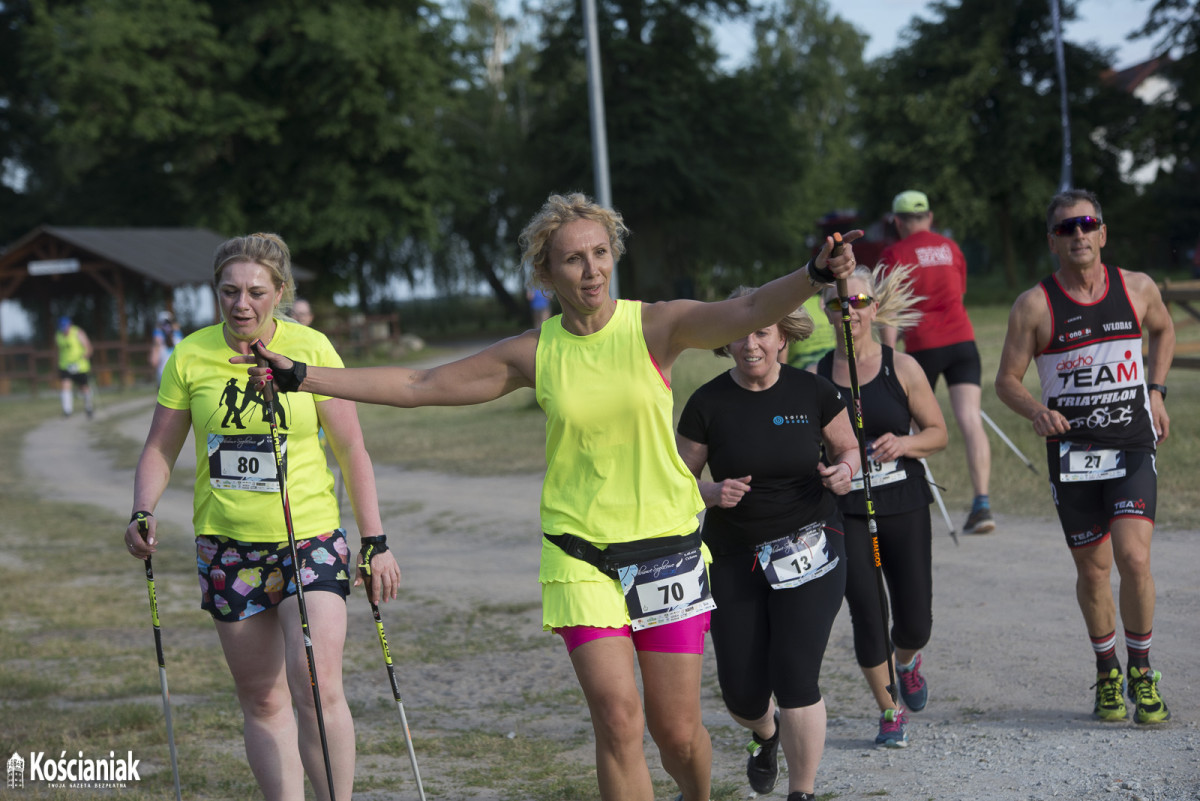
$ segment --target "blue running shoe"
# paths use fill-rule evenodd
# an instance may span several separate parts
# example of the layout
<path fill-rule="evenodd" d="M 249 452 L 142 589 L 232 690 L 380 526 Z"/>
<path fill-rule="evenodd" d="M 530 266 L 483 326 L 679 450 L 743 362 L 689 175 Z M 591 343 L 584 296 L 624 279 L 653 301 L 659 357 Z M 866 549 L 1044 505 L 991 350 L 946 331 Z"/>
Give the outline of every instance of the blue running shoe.
<path fill-rule="evenodd" d="M 920 672 L 922 661 L 921 655 L 917 654 L 910 666 L 897 666 L 898 677 L 901 697 L 908 710 L 918 712 L 924 709 L 928 700 L 928 687 L 925 679 Z"/>
<path fill-rule="evenodd" d="M 907 747 L 908 739 L 906 728 L 907 721 L 904 711 L 892 709 L 884 712 L 880 718 L 879 732 L 875 740 L 876 746 L 892 748 L 902 748 Z"/>

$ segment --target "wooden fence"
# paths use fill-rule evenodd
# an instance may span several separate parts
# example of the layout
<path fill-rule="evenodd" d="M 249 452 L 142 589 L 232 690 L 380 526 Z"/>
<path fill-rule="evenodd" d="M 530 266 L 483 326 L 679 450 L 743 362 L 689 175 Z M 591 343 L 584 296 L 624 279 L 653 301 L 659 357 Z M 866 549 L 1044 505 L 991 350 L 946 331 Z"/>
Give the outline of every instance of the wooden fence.
<path fill-rule="evenodd" d="M 1200 280 L 1176 281 L 1166 280 L 1159 286 L 1164 300 L 1169 306 L 1173 303 L 1177 305 L 1193 318 L 1196 323 L 1200 323 L 1200 312 L 1193 304 L 1200 302 Z M 1174 368 L 1200 369 L 1200 342 L 1186 341 L 1177 341 L 1172 366 Z"/>
<path fill-rule="evenodd" d="M 0 396 L 23 392 L 36 395 L 43 390 L 55 391 L 60 386 L 57 349 L 31 346 L 0 347 Z M 353 316 L 323 331 L 327 334 L 344 360 L 360 360 L 373 355 L 389 356 L 400 343 L 400 319 L 398 314 L 369 316 Z M 92 373 L 97 386 L 103 388 L 114 387 L 129 388 L 142 383 L 154 385 L 157 371 L 148 363 L 152 345 L 148 342 L 131 343 L 123 347 L 119 340 L 105 341 L 93 340 Z"/>

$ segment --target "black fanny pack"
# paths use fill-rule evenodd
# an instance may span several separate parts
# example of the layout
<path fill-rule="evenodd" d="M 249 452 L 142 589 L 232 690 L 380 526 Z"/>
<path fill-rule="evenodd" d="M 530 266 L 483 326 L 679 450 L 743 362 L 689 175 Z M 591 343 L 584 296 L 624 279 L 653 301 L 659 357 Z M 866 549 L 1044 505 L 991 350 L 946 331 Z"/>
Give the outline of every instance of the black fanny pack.
<path fill-rule="evenodd" d="M 614 580 L 619 580 L 619 568 L 658 558 L 688 551 L 700 547 L 701 543 L 700 529 L 686 535 L 645 539 L 622 543 L 616 543 L 602 549 L 582 538 L 568 533 L 553 535 L 544 533 L 544 537 L 569 555 L 592 565 Z"/>

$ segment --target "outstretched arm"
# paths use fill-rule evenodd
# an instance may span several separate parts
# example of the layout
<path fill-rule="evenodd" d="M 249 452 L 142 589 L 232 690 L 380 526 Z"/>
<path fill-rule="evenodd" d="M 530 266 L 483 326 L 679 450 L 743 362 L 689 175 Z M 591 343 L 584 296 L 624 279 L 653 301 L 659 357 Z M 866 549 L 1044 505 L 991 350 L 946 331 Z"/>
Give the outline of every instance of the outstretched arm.
<path fill-rule="evenodd" d="M 651 353 L 661 368 L 668 369 L 682 351 L 691 348 L 707 349 L 721 347 L 752 332 L 775 324 L 820 290 L 822 284 L 812 279 L 813 266 L 806 266 L 764 285 L 748 295 L 724 301 L 709 303 L 683 300 L 662 302 L 650 305 L 643 311 L 643 327 Z M 843 241 L 847 244 L 837 256 L 829 255 L 835 243 L 832 237 L 827 237 L 824 247 L 811 263 L 818 272 L 827 268 L 835 278 L 847 278 L 855 267 L 853 251 L 849 244 L 862 236 L 864 232 L 857 230 L 846 234 Z"/>
<path fill-rule="evenodd" d="M 401 407 L 470 405 L 493 400 L 520 388 L 534 386 L 537 331 L 529 331 L 520 335 L 508 338 L 466 358 L 430 369 L 418 369 L 396 366 L 364 368 L 340 368 L 305 366 L 306 373 L 298 388 L 280 386 L 276 375 L 275 386 L 281 391 L 301 391 L 361 402 Z M 248 370 L 252 380 L 292 368 L 295 363 L 286 356 L 275 353 L 256 343 L 255 352 L 269 362 L 267 367 L 251 366 Z M 232 357 L 231 363 L 254 364 L 255 354 Z"/>

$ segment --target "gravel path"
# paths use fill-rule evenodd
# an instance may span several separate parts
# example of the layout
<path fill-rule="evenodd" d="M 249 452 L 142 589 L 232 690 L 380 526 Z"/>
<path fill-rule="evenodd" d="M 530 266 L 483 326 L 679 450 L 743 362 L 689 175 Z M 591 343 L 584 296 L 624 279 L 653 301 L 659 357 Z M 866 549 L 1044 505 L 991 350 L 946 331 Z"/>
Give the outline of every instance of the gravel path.
<path fill-rule="evenodd" d="M 1091 720 L 1092 654 L 1075 600 L 1073 569 L 1056 522 L 998 512 L 998 532 L 952 542 L 935 516 L 933 639 L 923 656 L 932 696 L 927 710 L 910 716 L 911 747 L 900 751 L 873 748 L 877 717 L 853 660 L 848 615 L 842 608 L 827 652 L 822 682 L 830 715 L 826 748 L 818 779 L 818 794 L 836 799 L 1142 799 L 1157 801 L 1200 800 L 1200 586 L 1197 531 L 1160 530 L 1155 536 L 1154 559 L 1158 603 L 1152 656 L 1174 719 L 1155 728 Z M 554 637 L 538 634 L 537 509 L 540 475 L 468 479 L 379 467 L 378 479 L 387 529 L 397 533 L 405 586 L 404 628 L 388 634 L 396 641 L 412 636 L 437 636 L 439 622 L 467 611 L 506 605 L 516 611 L 518 646 L 404 666 L 405 704 L 416 741 L 460 727 L 514 736 L 547 735 L 566 741 L 590 736 L 585 710 L 576 703 L 545 700 L 575 687 L 568 660 Z M 122 515 L 128 514 L 132 471 L 114 469 L 103 454 L 78 446 L 87 440 L 86 426 L 110 425 L 140 444 L 148 427 L 151 405 L 146 399 L 100 408 L 96 420 L 53 420 L 29 433 L 23 449 L 26 470 L 64 496 Z M 745 733 L 731 725 L 716 693 L 711 648 L 706 667 L 705 721 L 714 735 L 714 787 L 738 787 L 738 797 L 751 797 L 743 776 Z M 424 758 L 420 767 L 430 799 L 500 799 L 512 796 L 462 779 L 462 761 Z M 393 791 L 360 791 L 358 798 L 416 798 L 403 753 L 394 760 L 363 759 L 359 768 L 375 777 L 395 772 Z M 185 530 L 190 516 L 190 491 L 170 489 L 158 510 L 159 519 Z M 453 563 L 464 543 L 475 549 L 473 581 L 460 582 Z M 371 634 L 369 610 L 360 599 L 351 603 L 352 636 Z M 558 757 L 588 767 L 594 761 L 587 740 Z M 190 559 L 190 542 L 179 536 L 162 558 Z M 1048 496 L 1029 499 L 1028 513 L 1051 514 Z M 191 471 L 190 440 L 177 470 Z M 538 701 L 514 708 L 511 700 L 540 693 Z M 646 739 L 656 777 L 662 777 L 652 742 Z M 785 797 L 783 779 L 773 796 Z"/>

